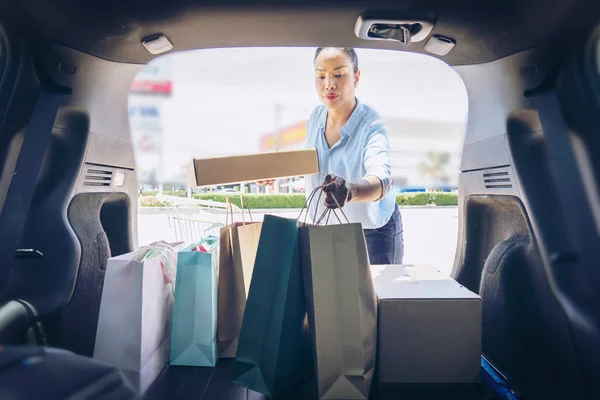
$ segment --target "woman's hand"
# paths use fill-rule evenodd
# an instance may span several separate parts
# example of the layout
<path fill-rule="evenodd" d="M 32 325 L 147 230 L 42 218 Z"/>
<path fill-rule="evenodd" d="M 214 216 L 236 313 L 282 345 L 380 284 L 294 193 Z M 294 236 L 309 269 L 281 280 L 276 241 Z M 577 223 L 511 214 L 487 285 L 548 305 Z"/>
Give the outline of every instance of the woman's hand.
<path fill-rule="evenodd" d="M 323 184 L 323 190 L 326 194 L 325 202 L 325 206 L 330 209 L 335 209 L 339 207 L 344 207 L 345 203 L 351 200 L 352 192 L 349 186 L 343 177 L 341 177 L 330 174 L 327 175 Z"/>
<path fill-rule="evenodd" d="M 330 174 L 328 174 L 323 183 L 323 191 L 326 193 L 325 204 L 327 208 L 334 209 L 339 207 L 343 207 L 347 202 L 373 202 L 381 200 L 384 194 L 383 189 L 383 185 L 380 179 L 374 176 L 368 176 L 354 183 L 347 182 L 344 178 Z M 337 199 L 337 205 L 335 201 Z"/>

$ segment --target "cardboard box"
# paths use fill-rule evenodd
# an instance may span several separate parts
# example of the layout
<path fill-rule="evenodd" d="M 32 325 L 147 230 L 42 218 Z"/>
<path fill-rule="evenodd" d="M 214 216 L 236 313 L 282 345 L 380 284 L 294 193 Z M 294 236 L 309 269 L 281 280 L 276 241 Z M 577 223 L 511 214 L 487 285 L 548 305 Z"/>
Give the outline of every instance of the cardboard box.
<path fill-rule="evenodd" d="M 287 151 L 231 156 L 214 158 L 194 159 L 186 168 L 186 180 L 189 187 L 221 185 L 300 176 L 314 174 L 320 172 L 316 148 L 307 150 Z"/>
<path fill-rule="evenodd" d="M 406 385 L 451 384 L 469 384 L 480 383 L 481 331 L 481 298 L 433 267 L 422 266 L 386 265 L 388 266 L 372 266 L 372 275 L 376 293 L 379 298 L 378 344 L 379 352 L 378 361 L 380 384 Z"/>

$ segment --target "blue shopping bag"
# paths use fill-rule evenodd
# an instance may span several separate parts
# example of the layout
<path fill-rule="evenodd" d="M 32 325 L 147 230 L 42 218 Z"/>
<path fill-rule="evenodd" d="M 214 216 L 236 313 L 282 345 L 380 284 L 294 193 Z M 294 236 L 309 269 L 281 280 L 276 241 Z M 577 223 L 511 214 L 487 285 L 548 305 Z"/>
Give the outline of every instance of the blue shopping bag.
<path fill-rule="evenodd" d="M 208 252 L 192 251 L 196 245 L 190 246 L 179 252 L 178 257 L 175 294 L 171 343 L 170 365 L 187 366 L 215 366 L 217 359 L 217 326 L 218 292 L 217 269 L 219 256 L 218 251 L 218 239 L 215 244 L 210 242 Z M 206 245 L 206 240 L 202 243 Z"/>
<path fill-rule="evenodd" d="M 263 221 L 254 267 L 240 333 L 233 374 L 235 383 L 269 396 L 276 396 L 293 387 L 299 387 L 311 381 L 314 376 L 311 347 L 307 324 L 307 313 L 300 265 L 297 221 L 266 214 Z"/>

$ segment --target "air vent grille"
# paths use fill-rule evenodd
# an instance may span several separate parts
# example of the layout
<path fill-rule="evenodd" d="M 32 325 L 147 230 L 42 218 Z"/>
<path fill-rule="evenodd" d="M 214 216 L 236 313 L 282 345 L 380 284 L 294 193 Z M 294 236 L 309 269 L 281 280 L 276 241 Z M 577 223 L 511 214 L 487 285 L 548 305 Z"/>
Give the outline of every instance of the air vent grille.
<path fill-rule="evenodd" d="M 83 184 L 85 186 L 95 186 L 106 187 L 110 186 L 112 179 L 113 172 L 109 170 L 106 170 L 98 168 L 88 168 L 86 172 L 85 178 Z"/>
<path fill-rule="evenodd" d="M 489 189 L 508 188 L 512 188 L 511 180 L 508 171 L 499 171 L 495 172 L 484 173 L 483 176 L 485 187 Z"/>

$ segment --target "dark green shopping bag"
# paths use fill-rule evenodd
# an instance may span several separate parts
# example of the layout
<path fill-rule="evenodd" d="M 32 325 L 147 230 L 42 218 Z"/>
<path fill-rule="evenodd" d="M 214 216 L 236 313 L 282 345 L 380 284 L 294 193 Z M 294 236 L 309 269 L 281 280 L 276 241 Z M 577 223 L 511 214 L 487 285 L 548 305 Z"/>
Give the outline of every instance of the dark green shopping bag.
<path fill-rule="evenodd" d="M 300 266 L 297 221 L 270 215 L 266 215 L 263 222 L 255 263 L 239 339 L 234 369 L 234 383 L 269 396 L 277 396 L 285 391 L 309 382 L 314 376 L 310 337 L 308 332 L 302 275 Z"/>

